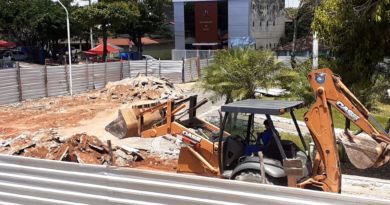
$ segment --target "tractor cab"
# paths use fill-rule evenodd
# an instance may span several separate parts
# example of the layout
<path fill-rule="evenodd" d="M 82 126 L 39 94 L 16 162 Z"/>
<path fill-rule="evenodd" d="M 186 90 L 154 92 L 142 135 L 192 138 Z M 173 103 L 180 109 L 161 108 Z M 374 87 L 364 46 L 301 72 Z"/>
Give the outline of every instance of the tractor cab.
<path fill-rule="evenodd" d="M 265 100 L 249 99 L 228 104 L 222 106 L 221 110 L 224 114 L 220 128 L 220 133 L 218 139 L 218 146 L 219 166 L 223 177 L 236 180 L 259 182 L 264 182 L 272 184 L 287 185 L 287 176 L 292 176 L 295 183 L 306 178 L 310 174 L 311 160 L 309 159 L 307 147 L 297 122 L 293 110 L 302 107 L 303 102 L 298 101 Z M 296 129 L 301 143 L 305 150 L 301 150 L 292 140 L 282 140 L 279 133 L 275 128 L 271 115 L 277 116 L 290 112 L 293 123 L 292 127 Z M 258 155 L 262 153 L 263 156 L 261 162 Z M 265 176 L 264 180 L 261 176 Z"/>

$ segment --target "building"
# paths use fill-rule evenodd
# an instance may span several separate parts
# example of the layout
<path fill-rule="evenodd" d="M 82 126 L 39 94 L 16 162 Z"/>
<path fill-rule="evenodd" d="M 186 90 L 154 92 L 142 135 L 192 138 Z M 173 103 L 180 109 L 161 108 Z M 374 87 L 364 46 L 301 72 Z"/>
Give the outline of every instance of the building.
<path fill-rule="evenodd" d="M 280 37 L 284 35 L 285 22 L 288 20 L 283 16 L 282 11 L 285 5 L 284 0 L 194 0 L 173 0 L 174 6 L 175 40 L 175 49 L 179 50 L 190 49 L 199 49 L 203 50 L 248 45 L 252 45 L 257 48 L 274 48 L 278 45 Z"/>

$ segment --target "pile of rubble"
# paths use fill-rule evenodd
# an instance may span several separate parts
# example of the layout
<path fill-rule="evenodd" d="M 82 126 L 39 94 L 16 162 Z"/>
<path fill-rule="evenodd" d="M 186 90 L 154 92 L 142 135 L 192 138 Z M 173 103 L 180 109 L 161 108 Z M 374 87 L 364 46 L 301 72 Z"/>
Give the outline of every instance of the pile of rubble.
<path fill-rule="evenodd" d="M 103 143 L 94 136 L 90 136 L 86 134 L 77 134 L 67 139 L 66 139 L 59 135 L 55 130 L 52 129 L 48 131 L 41 131 L 31 134 L 23 134 L 13 138 L 5 139 L 0 139 L 0 153 L 4 154 L 15 155 L 45 159 L 64 161 L 76 162 L 84 164 L 95 164 L 121 166 L 132 166 L 135 161 L 139 161 L 144 159 L 142 155 L 140 155 L 136 149 L 127 148 L 126 146 L 120 147 L 111 147 Z"/>
<path fill-rule="evenodd" d="M 152 76 L 145 76 L 141 75 L 133 78 L 127 78 L 120 81 L 108 83 L 105 88 L 100 92 L 112 99 L 117 99 L 125 101 L 131 101 L 131 102 L 139 100 L 156 100 L 175 99 L 179 99 L 183 97 L 183 91 L 180 89 L 175 87 L 168 79 L 164 78 L 160 79 Z"/>

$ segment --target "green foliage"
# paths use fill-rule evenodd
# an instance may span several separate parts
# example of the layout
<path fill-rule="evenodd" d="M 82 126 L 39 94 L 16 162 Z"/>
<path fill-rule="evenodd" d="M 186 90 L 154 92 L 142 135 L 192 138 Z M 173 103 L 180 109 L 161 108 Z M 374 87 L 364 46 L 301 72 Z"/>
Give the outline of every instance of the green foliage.
<path fill-rule="evenodd" d="M 83 7 L 79 8 L 73 13 L 75 21 L 81 24 L 86 25 L 89 27 L 93 27 L 98 28 L 98 31 L 103 38 L 103 42 L 104 48 L 103 57 L 104 61 L 107 54 L 106 46 L 107 44 L 108 32 L 114 32 L 125 26 L 128 22 L 132 22 L 139 16 L 139 12 L 137 7 L 134 1 L 111 1 L 105 0 L 107 1 L 101 1 L 97 3 L 90 6 Z"/>
<path fill-rule="evenodd" d="M 389 15 L 390 4 L 390 0 L 379 1 L 364 3 L 366 1 L 356 0 L 328 0 L 323 2 L 316 11 L 312 26 L 331 48 L 336 57 L 336 61 L 335 72 L 341 75 L 344 82 L 361 101 L 366 105 L 372 103 L 376 96 L 377 90 L 383 82 L 378 75 L 376 68 L 379 62 L 383 61 L 384 57 L 390 55 L 390 35 L 388 35 L 390 31 L 390 13 Z M 385 78 L 384 81 L 390 81 Z M 379 91 L 384 92 L 385 90 Z"/>
<path fill-rule="evenodd" d="M 143 50 L 143 45 L 141 40 L 147 33 L 149 34 L 157 32 L 166 30 L 166 17 L 164 11 L 167 6 L 170 2 L 169 0 L 144 0 L 142 1 L 136 1 L 135 5 L 138 9 L 140 15 L 136 16 L 133 21 L 127 21 L 120 27 L 118 27 L 117 32 L 124 34 L 128 34 L 135 45 L 138 49 L 138 52 L 142 54 Z"/>
<path fill-rule="evenodd" d="M 66 37 L 66 18 L 64 10 L 61 6 L 49 0 L 0 0 L 0 28 L 3 32 L 6 35 L 10 38 L 22 43 L 26 46 L 38 46 L 42 47 L 50 41 L 55 41 Z M 69 5 L 70 1 L 64 1 L 64 5 Z"/>
<path fill-rule="evenodd" d="M 255 89 L 258 87 L 268 88 L 275 83 L 278 75 L 278 71 L 284 66 L 281 63 L 277 62 L 272 52 L 261 50 L 256 50 L 249 48 L 236 48 L 234 49 L 222 50 L 218 52 L 214 58 L 214 63 L 208 67 L 204 69 L 204 75 L 201 81 L 201 87 L 206 90 L 214 91 L 217 97 L 226 97 L 226 102 L 229 102 L 235 99 L 255 98 Z"/>
<path fill-rule="evenodd" d="M 285 16 L 289 19 L 293 21 L 291 24 L 286 24 L 285 29 L 285 33 L 283 37 L 281 37 L 280 42 L 282 45 L 293 41 L 294 31 L 294 21 L 296 21 L 296 26 L 295 30 L 296 34 L 296 39 L 300 38 L 305 37 L 310 34 L 311 30 L 311 24 L 313 19 L 314 13 L 314 5 L 315 1 L 309 0 L 301 0 L 298 8 L 287 8 L 284 10 Z"/>
<path fill-rule="evenodd" d="M 312 60 L 310 59 L 298 65 L 295 69 L 291 69 L 287 68 L 281 70 L 279 77 L 279 81 L 281 85 L 281 87 L 289 91 L 290 93 L 288 97 L 292 98 L 296 100 L 303 100 L 307 106 L 316 100 L 315 99 L 312 89 L 306 76 L 312 71 Z M 333 61 L 329 59 L 319 58 L 319 68 L 333 68 Z"/>

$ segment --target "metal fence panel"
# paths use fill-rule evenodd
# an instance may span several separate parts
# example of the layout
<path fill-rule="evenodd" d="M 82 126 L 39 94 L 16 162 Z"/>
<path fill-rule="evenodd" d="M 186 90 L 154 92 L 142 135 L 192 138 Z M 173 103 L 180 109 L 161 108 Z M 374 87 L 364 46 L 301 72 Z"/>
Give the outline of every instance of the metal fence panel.
<path fill-rule="evenodd" d="M 64 66 L 48 66 L 47 69 L 48 90 L 48 95 L 51 96 L 56 96 L 61 95 L 68 94 L 68 81 L 66 73 L 66 70 Z"/>
<path fill-rule="evenodd" d="M 198 79 L 198 75 L 201 74 L 201 70 L 208 61 L 204 60 L 199 60 L 193 57 L 193 59 L 173 61 L 171 60 L 147 60 L 114 62 L 77 65 L 72 65 L 72 80 L 74 93 L 84 92 L 88 90 L 99 89 L 105 86 L 109 81 L 117 81 L 127 77 L 134 77 L 139 74 L 168 78 L 175 83 L 190 82 Z M 66 95 L 70 94 L 69 66 L 48 66 L 29 68 L 20 68 L 20 80 L 21 86 L 19 86 L 19 81 L 18 68 L 12 69 L 6 69 L 0 70 L 0 104 L 4 104 L 18 102 L 20 98 L 19 88 L 21 88 L 21 96 L 23 100 L 28 99 L 62 95 Z"/>
<path fill-rule="evenodd" d="M 0 104 L 2 104 L 18 102 L 19 100 L 18 84 L 17 79 L 17 73 L 16 69 L 3 69 L 5 70 L 0 70 Z"/>
<path fill-rule="evenodd" d="M 94 204 L 98 205 L 115 204 L 163 204 L 176 205 L 180 204 L 195 205 L 221 204 L 225 205 L 290 204 L 294 205 L 317 204 L 389 204 L 390 201 L 328 193 L 276 186 L 219 179 L 188 175 L 111 167 L 96 165 L 86 165 L 64 162 L 27 158 L 15 156 L 0 155 L 0 202 L 27 204 Z"/>
<path fill-rule="evenodd" d="M 193 58 L 199 57 L 200 59 L 204 59 L 211 58 L 215 55 L 216 51 L 217 50 L 181 50 L 173 49 L 172 52 L 172 60 L 179 60 Z"/>
<path fill-rule="evenodd" d="M 45 89 L 44 72 L 44 68 L 24 68 L 20 69 L 21 74 L 22 94 L 22 99 L 29 99 L 40 98 L 45 97 L 46 90 Z"/>
<path fill-rule="evenodd" d="M 147 69 L 146 67 L 147 65 L 147 61 L 139 60 L 141 61 L 130 61 L 130 69 L 131 77 L 134 77 L 139 74 L 145 74 Z"/>

